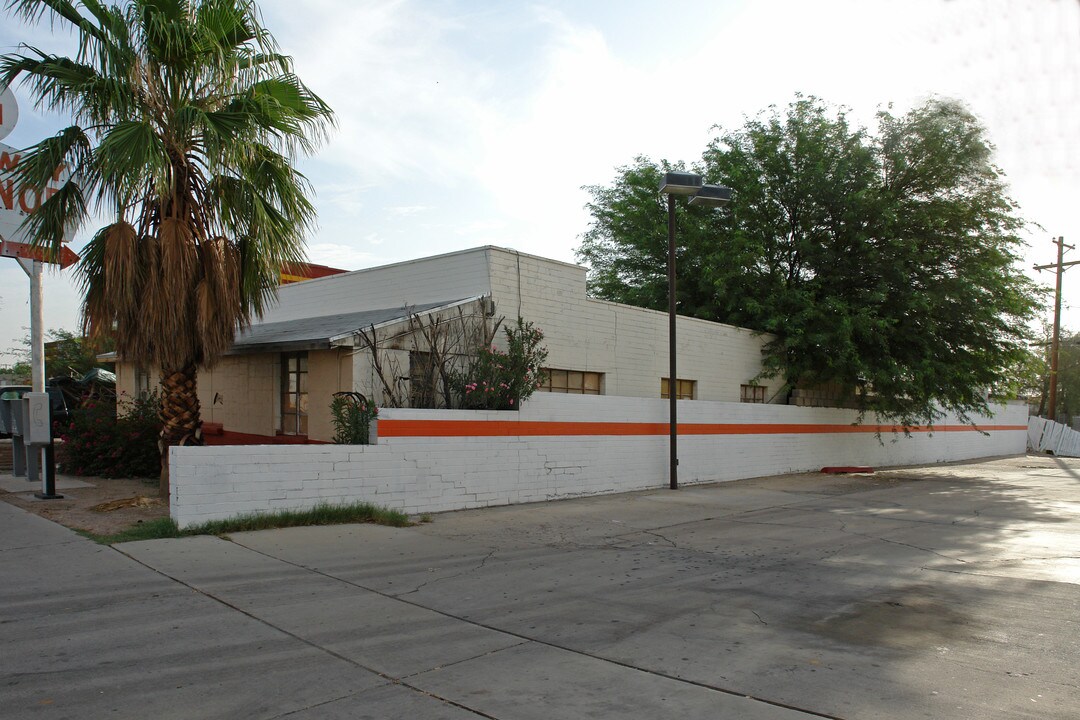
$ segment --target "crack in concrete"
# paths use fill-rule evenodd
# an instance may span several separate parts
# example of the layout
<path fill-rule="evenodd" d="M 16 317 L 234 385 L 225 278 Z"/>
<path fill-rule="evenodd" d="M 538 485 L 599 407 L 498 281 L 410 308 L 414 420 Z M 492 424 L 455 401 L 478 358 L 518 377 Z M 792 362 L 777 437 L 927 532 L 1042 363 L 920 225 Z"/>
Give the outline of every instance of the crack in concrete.
<path fill-rule="evenodd" d="M 925 552 L 956 562 L 967 564 L 966 560 L 944 554 L 932 549 L 918 546 L 913 544 L 888 539 L 883 537 L 849 531 L 845 531 L 845 533 L 890 544 L 909 548 Z"/>
<path fill-rule="evenodd" d="M 486 556 L 482 558 L 479 564 L 475 567 L 461 571 L 452 575 L 440 576 L 421 583 L 411 590 L 400 593 L 392 596 L 397 598 L 416 593 L 425 587 L 429 585 L 447 580 L 458 578 L 481 569 L 486 565 L 487 561 L 493 557 L 498 549 L 492 548 Z"/>
<path fill-rule="evenodd" d="M 455 666 L 459 664 L 485 657 L 507 650 L 523 646 L 529 644 L 534 641 L 523 638 L 521 642 L 504 647 L 498 648 L 480 653 L 476 655 L 451 662 L 445 663 L 441 665 L 423 670 L 418 671 L 409 675 L 405 675 L 400 679 L 405 680 L 438 670 L 441 670 Z"/>
<path fill-rule="evenodd" d="M 669 544 L 672 548 L 679 549 L 679 546 L 672 540 L 659 533 L 647 530 L 643 530 L 642 533 L 658 538 Z"/>
<path fill-rule="evenodd" d="M 272 716 L 269 720 L 277 720 L 291 716 L 349 698 L 367 691 L 362 689 L 361 691 L 351 692 L 341 696 L 320 701 L 309 705 Z"/>

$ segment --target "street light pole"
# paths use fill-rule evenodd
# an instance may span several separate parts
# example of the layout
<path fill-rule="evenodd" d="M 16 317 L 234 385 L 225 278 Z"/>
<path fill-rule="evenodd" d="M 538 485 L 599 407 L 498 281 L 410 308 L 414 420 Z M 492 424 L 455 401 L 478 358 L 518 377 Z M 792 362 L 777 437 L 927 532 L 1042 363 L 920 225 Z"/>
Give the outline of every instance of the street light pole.
<path fill-rule="evenodd" d="M 669 406 L 669 485 L 672 490 L 678 489 L 678 435 L 677 412 L 678 386 L 677 375 L 676 250 L 676 234 L 675 195 L 690 195 L 689 204 L 715 208 L 724 206 L 730 201 L 732 194 L 730 188 L 704 184 L 702 175 L 682 172 L 669 172 L 664 174 L 659 193 L 668 195 L 668 299 L 669 321 L 669 371 L 668 384 Z"/>
<path fill-rule="evenodd" d="M 675 195 L 669 193 L 667 197 L 668 201 L 668 299 L 669 321 L 669 369 L 668 384 L 669 406 L 669 489 L 678 489 L 677 468 L 678 464 L 677 443 L 677 388 L 676 309 L 676 262 L 675 239 Z"/>

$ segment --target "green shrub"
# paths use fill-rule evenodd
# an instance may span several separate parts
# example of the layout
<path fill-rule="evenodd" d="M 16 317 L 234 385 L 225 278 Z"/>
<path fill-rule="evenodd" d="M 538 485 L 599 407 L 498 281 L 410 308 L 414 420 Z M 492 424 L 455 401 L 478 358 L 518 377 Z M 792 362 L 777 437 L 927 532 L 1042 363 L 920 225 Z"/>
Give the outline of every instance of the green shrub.
<path fill-rule="evenodd" d="M 331 404 L 332 421 L 335 431 L 333 442 L 339 444 L 370 444 L 370 422 L 378 416 L 378 408 L 367 400 L 362 394 L 354 392 L 339 392 L 334 394 Z"/>
<path fill-rule="evenodd" d="M 90 397 L 72 411 L 72 418 L 67 428 L 60 428 L 60 437 L 64 442 L 64 472 L 81 476 L 154 478 L 160 474 L 160 455 L 158 443 L 161 427 L 159 416 L 160 400 L 157 391 L 124 400 L 116 406 L 99 398 Z"/>
<path fill-rule="evenodd" d="M 465 371 L 454 376 L 452 384 L 460 407 L 466 409 L 515 410 L 543 384 L 543 365 L 547 358 L 547 350 L 540 344 L 544 337 L 542 331 L 519 317 L 514 328 L 505 328 L 507 351 L 502 351 L 493 346 L 481 349 Z"/>

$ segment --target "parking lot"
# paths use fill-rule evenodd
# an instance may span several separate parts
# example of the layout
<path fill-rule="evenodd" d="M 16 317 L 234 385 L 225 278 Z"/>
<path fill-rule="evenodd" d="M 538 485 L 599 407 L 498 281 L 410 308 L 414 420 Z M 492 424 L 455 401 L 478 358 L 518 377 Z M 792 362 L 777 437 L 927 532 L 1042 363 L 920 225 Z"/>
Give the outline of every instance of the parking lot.
<path fill-rule="evenodd" d="M 0 672 L 6 717 L 516 718 L 1075 718 L 1080 701 L 1080 460 L 1030 456 L 851 476 L 795 475 L 668 490 L 443 514 L 430 523 L 402 529 L 368 525 L 302 528 L 102 546 L 0 502 Z"/>

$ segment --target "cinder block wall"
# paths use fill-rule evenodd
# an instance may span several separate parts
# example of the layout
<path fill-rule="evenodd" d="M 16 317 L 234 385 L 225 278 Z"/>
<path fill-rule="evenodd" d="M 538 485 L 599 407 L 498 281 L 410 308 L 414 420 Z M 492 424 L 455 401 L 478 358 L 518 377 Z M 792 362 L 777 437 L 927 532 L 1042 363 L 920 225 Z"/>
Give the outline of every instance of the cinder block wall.
<path fill-rule="evenodd" d="M 667 402 L 659 399 L 536 394 L 519 412 L 449 411 L 382 409 L 376 445 L 174 447 L 170 450 L 171 514 L 181 527 L 249 512 L 310 508 L 317 503 L 366 501 L 411 513 L 432 512 L 539 501 L 667 486 Z M 680 404 L 680 482 L 690 484 L 813 470 L 829 465 L 868 465 L 880 467 L 948 461 L 1023 453 L 1026 447 L 1027 411 L 1021 402 L 1004 406 L 981 426 L 988 435 L 949 421 L 907 437 L 885 429 L 879 441 L 872 426 L 851 426 L 855 415 L 848 410 L 715 402 L 685 401 Z"/>
<path fill-rule="evenodd" d="M 604 395 L 660 398 L 661 379 L 669 374 L 667 338 L 669 318 L 666 313 L 586 297 L 586 268 L 498 248 L 487 248 L 491 273 L 491 289 L 498 313 L 511 325 L 519 314 L 545 331 L 545 345 L 549 352 L 547 365 L 552 368 L 596 372 L 604 374 Z M 743 328 L 682 316 L 678 318 L 679 353 L 678 378 L 697 381 L 697 400 L 739 402 L 741 384 L 748 384 L 761 370 L 761 350 L 768 337 Z M 782 383 L 776 379 L 763 381 L 767 401 L 785 404 L 787 397 L 777 393 Z"/>

